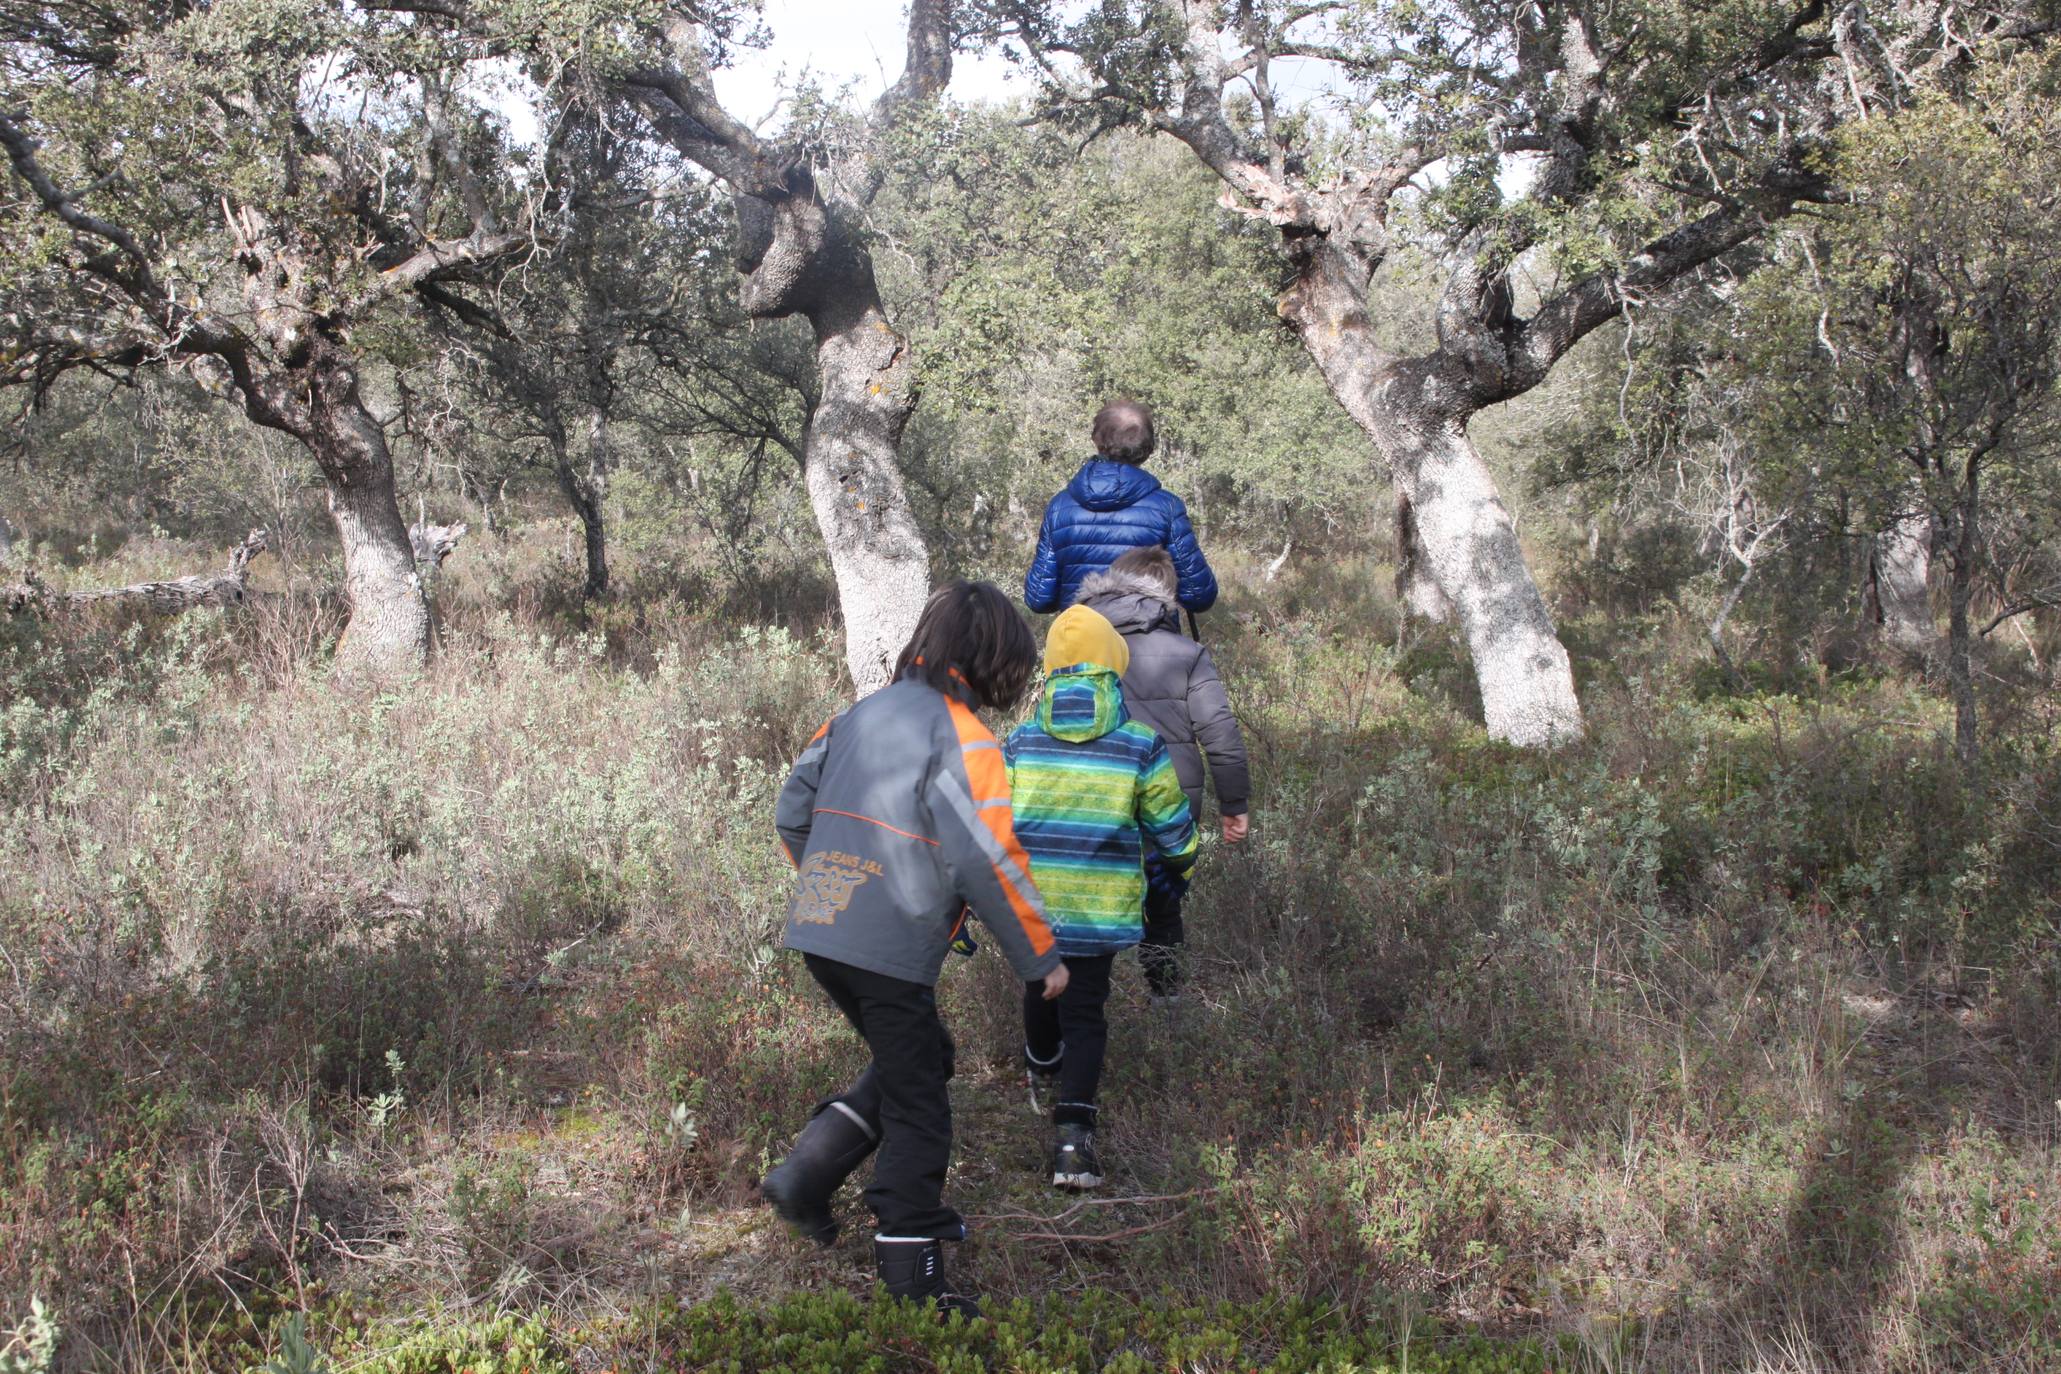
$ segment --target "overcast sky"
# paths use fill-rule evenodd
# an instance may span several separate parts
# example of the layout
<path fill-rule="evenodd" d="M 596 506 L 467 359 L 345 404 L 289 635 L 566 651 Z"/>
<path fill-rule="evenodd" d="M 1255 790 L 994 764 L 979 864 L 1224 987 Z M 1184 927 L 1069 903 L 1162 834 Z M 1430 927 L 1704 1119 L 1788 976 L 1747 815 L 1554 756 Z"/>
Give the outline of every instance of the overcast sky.
<path fill-rule="evenodd" d="M 764 0 L 764 22 L 773 39 L 770 48 L 738 51 L 731 67 L 713 74 L 717 90 L 729 112 L 757 126 L 775 109 L 782 90 L 807 71 L 832 89 L 852 80 L 861 101 L 879 95 L 900 75 L 905 62 L 906 12 L 901 0 Z M 1010 65 L 1001 57 L 961 57 L 955 58 L 950 96 L 968 102 L 1004 99 L 1029 92 L 1029 83 L 1011 74 Z"/>
<path fill-rule="evenodd" d="M 906 13 L 904 0 L 763 0 L 763 22 L 771 40 L 767 47 L 735 49 L 730 66 L 712 73 L 718 95 L 727 111 L 765 133 L 781 124 L 781 99 L 806 75 L 833 92 L 847 89 L 861 104 L 872 100 L 900 76 L 906 57 Z M 948 97 L 963 103 L 993 102 L 1030 96 L 1035 84 L 1000 55 L 956 55 Z M 1284 107 L 1340 103 L 1345 89 L 1325 63 L 1279 58 L 1272 65 L 1273 88 Z M 534 113 L 518 84 L 487 82 L 477 92 L 478 98 L 507 117 L 518 142 L 531 143 L 538 137 Z"/>
<path fill-rule="evenodd" d="M 715 73 L 714 80 L 726 109 L 756 126 L 775 110 L 782 90 L 807 70 L 833 89 L 847 81 L 856 81 L 855 94 L 863 101 L 878 95 L 900 75 L 905 61 L 906 11 L 902 0 L 764 0 L 764 22 L 773 39 L 769 48 L 739 51 L 732 68 Z M 963 102 L 995 101 L 1028 94 L 1032 85 L 1001 56 L 956 56 L 949 96 Z M 1285 59 L 1274 63 L 1274 85 L 1287 105 L 1324 93 L 1331 85 L 1321 64 Z"/>

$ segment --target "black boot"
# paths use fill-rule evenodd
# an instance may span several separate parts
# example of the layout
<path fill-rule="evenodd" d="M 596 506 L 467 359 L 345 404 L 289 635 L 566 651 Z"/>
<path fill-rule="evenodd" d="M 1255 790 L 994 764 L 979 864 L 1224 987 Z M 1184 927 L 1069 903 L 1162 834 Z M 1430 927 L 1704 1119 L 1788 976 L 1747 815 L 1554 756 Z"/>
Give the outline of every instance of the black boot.
<path fill-rule="evenodd" d="M 890 1296 L 929 1300 L 941 1314 L 957 1312 L 970 1321 L 980 1316 L 979 1306 L 972 1297 L 951 1292 L 944 1273 L 941 1241 L 931 1238 L 899 1238 L 876 1236 L 874 1244 L 877 1271 Z"/>
<path fill-rule="evenodd" d="M 1088 1190 L 1100 1187 L 1103 1181 L 1103 1170 L 1095 1147 L 1092 1127 L 1076 1122 L 1056 1124 L 1052 1162 L 1054 1187 L 1072 1190 Z"/>
<path fill-rule="evenodd" d="M 878 1146 L 878 1132 L 843 1101 L 833 1101 L 825 1105 L 804 1128 L 787 1157 L 760 1180 L 760 1193 L 785 1221 L 804 1237 L 826 1247 L 834 1242 L 839 1226 L 828 1204 L 840 1184 Z"/>
<path fill-rule="evenodd" d="M 1151 1003 L 1157 1008 L 1178 1009 L 1184 977 L 1178 948 L 1170 945 L 1143 943 L 1138 946 L 1140 964 L 1146 976 Z"/>

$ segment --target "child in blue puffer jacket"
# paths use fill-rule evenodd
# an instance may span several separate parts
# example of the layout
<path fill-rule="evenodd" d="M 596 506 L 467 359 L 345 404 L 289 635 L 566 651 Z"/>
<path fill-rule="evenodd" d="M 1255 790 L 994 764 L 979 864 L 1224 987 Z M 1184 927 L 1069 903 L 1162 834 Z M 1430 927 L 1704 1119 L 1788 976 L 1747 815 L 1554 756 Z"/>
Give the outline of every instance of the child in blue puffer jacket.
<path fill-rule="evenodd" d="M 1217 600 L 1218 584 L 1197 541 L 1183 502 L 1142 469 L 1157 444 L 1151 411 L 1144 404 L 1124 398 L 1102 406 L 1091 427 L 1097 453 L 1048 504 L 1042 522 L 1036 554 L 1024 582 L 1024 603 L 1034 612 L 1055 612 L 1073 603 L 1082 581 L 1132 548 L 1161 545 L 1172 555 L 1178 577 L 1177 600 L 1189 612 L 1207 611 Z"/>

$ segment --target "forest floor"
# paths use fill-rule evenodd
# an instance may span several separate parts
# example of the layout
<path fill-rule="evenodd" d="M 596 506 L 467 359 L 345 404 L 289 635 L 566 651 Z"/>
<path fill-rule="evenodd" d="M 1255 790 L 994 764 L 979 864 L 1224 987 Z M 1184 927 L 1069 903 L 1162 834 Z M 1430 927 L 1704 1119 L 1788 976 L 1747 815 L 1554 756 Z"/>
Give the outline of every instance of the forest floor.
<path fill-rule="evenodd" d="M 787 1235 L 753 1191 L 813 1103 L 859 1069 L 857 1040 L 775 943 L 790 878 L 765 821 L 788 760 L 844 696 L 831 638 L 805 614 L 737 627 L 738 611 L 637 595 L 575 613 L 504 593 L 506 567 L 448 586 L 444 644 L 424 679 L 374 699 L 338 690 L 321 659 L 323 612 L 294 623 L 289 602 L 162 627 L 0 624 L 0 954 L 0 1347 L 39 1340 L 31 1300 L 57 1324 L 56 1370 L 497 1374 L 690 1369 L 1271 1370 L 2040 1374 L 2061 1365 L 2061 701 L 1997 688 L 1985 775 L 1968 780 L 1938 697 L 1882 666 L 1721 684 L 1676 620 L 1568 616 L 1592 738 L 1549 757 L 1495 745 L 1475 722 L 1465 654 L 1448 636 L 1400 634 L 1378 576 L 1315 562 L 1271 585 L 1249 576 L 1213 620 L 1213 643 L 1255 755 L 1255 834 L 1236 851 L 1209 840 L 1190 913 L 1193 994 L 1178 1020 L 1152 1011 L 1132 960 L 1119 963 L 1102 1136 L 1112 1180 L 1093 1198 L 1056 1195 L 1042 1175 L 1047 1129 L 1018 1073 L 1020 989 L 991 950 L 947 969 L 939 999 L 960 1047 L 953 1199 L 974 1227 L 950 1259 L 995 1320 L 943 1327 L 871 1299 L 870 1231 L 853 1184 L 833 1249 Z"/>
<path fill-rule="evenodd" d="M 755 1195 L 759 1161 L 727 1148 L 717 1174 L 684 1191 L 653 1177 L 650 1133 L 634 1113 L 613 1105 L 608 1067 L 541 1047 L 563 1038 L 549 1010 L 534 1022 L 539 1045 L 509 1051 L 526 1065 L 526 1107 L 453 1133 L 426 1130 L 404 1150 L 415 1162 L 388 1175 L 393 1187 L 447 1197 L 468 1178 L 522 1181 L 501 1196 L 520 1221 L 480 1207 L 470 1239 L 452 1252 L 499 1281 L 472 1301 L 449 1306 L 467 1272 L 424 1270 L 425 1233 L 413 1227 L 393 1253 L 325 1267 L 329 1336 L 348 1352 L 367 1318 L 362 1358 L 411 1347 L 457 1363 L 483 1321 L 510 1311 L 546 1311 L 544 1347 L 578 1371 L 682 1368 L 678 1309 L 719 1299 L 774 1311 L 798 1294 L 866 1296 L 872 1290 L 871 1229 L 858 1195 L 865 1170 L 839 1194 L 840 1238 L 821 1248 L 792 1236 Z M 1550 1255 L 1501 1255 L 1505 1281 L 1390 1294 L 1343 1329 L 1377 1334 L 1403 1369 L 1459 1348 L 1469 1353 L 1451 1368 L 1615 1371 L 1706 1367 L 1800 1374 L 1845 1367 L 1984 1368 L 1986 1352 L 1935 1349 L 1927 1366 L 1904 1363 L 1896 1323 L 1870 1327 L 1866 1314 L 1916 1305 L 1900 1212 L 1912 1190 L 1955 1192 L 1952 1137 L 1969 1120 L 2052 1139 L 2056 1119 L 2016 1119 L 2028 1103 L 2006 1030 L 1971 1001 L 1856 980 L 1833 993 L 1849 1017 L 1834 1044 L 1840 1108 L 1818 1128 L 1779 1231 L 1752 1279 L 1686 1330 L 1673 1330 L 1631 1290 L 1606 1304 L 1571 1293 L 1543 1299 L 1531 1283 Z M 956 1157 L 948 1194 L 973 1225 L 969 1242 L 950 1250 L 955 1268 L 1034 1349 L 1086 1299 L 1087 1329 L 1109 1332 L 1087 1368 L 1106 1368 L 1128 1320 L 1193 1303 L 1192 1321 L 1215 1335 L 1217 1356 L 1175 1365 L 1192 1370 L 1256 1368 L 1284 1357 L 1274 1303 L 1217 1305 L 1223 1237 L 1193 1223 L 1223 1189 L 1131 1149 L 1132 1137 L 1182 1131 L 1178 1113 L 1213 1087 L 1203 1074 L 1153 1104 L 1176 1120 L 1130 1121 L 1120 1093 L 1109 1102 L 1108 1185 L 1093 1195 L 1060 1194 L 1044 1181 L 1050 1123 L 1013 1064 L 973 1061 L 954 1083 Z M 1176 1017 L 1150 1009 L 1136 988 L 1117 1000 L 1115 1057 L 1150 1056 L 1170 1042 L 1205 1044 L 1230 1020 L 1202 989 Z M 2030 1257 L 2043 1212 L 2034 1185 L 2022 1200 L 1989 1197 L 1970 1227 L 2003 1227 L 2000 1248 Z M 898 1324 L 831 1351 L 823 1368 L 929 1367 L 904 1347 L 913 1328 Z M 1667 1149 L 1633 1132 L 1623 1138 L 1617 1206 L 1637 1204 L 1644 1153 Z M 577 1002 L 579 977 L 533 998 Z M 809 1346 L 770 1345 L 761 1358 L 782 1365 Z M 816 1329 L 822 1314 L 810 1307 L 790 1322 L 796 1333 Z M 248 1339 L 248 1322 L 229 1319 L 227 1350 Z M 439 1313 L 428 1321 L 392 1319 L 409 1311 Z M 362 1241 L 334 1246 L 347 1259 Z"/>

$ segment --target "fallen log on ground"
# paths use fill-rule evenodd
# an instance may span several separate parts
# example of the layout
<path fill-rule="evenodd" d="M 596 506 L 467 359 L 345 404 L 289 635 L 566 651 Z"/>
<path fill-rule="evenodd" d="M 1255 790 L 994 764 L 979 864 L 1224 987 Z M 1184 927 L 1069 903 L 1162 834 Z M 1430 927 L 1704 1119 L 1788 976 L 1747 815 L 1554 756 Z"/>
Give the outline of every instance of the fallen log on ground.
<path fill-rule="evenodd" d="M 174 614 L 201 607 L 243 604 L 251 596 L 248 579 L 250 562 L 268 547 L 268 532 L 255 528 L 232 554 L 229 566 L 223 571 L 163 581 L 144 582 L 121 587 L 80 590 L 55 589 L 29 571 L 19 583 L 0 585 L 0 607 L 9 613 L 48 614 L 106 603 L 128 604 L 155 613 Z"/>

